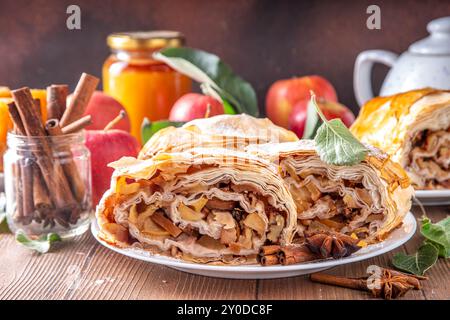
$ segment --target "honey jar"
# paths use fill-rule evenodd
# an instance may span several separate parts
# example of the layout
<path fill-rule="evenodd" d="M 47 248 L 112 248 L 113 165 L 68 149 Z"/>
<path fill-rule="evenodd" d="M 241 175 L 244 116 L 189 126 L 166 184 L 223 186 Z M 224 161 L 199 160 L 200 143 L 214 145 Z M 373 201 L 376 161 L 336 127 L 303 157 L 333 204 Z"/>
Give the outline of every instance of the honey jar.
<path fill-rule="evenodd" d="M 191 91 L 192 83 L 191 79 L 177 72 L 163 62 L 153 59 L 152 54 L 160 49 L 168 47 L 181 47 L 184 43 L 184 37 L 181 33 L 172 31 L 150 31 L 148 32 L 135 32 L 115 33 L 108 36 L 107 43 L 111 50 L 111 54 L 106 60 L 103 66 L 103 88 L 105 92 L 113 97 L 123 104 L 130 118 L 132 135 L 141 141 L 141 126 L 144 118 L 154 121 L 168 118 L 171 108 L 176 100 L 183 95 Z"/>

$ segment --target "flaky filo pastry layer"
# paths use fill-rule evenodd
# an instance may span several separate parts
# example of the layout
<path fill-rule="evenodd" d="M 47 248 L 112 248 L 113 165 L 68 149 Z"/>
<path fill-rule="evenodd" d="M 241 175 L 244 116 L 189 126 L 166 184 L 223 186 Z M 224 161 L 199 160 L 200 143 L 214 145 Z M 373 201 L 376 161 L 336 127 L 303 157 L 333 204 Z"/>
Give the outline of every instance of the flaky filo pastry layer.
<path fill-rule="evenodd" d="M 185 124 L 180 128 L 170 127 L 158 131 L 144 146 L 139 155 L 139 159 L 147 159 L 161 152 L 181 152 L 196 147 L 206 147 L 229 148 L 235 150 L 243 150 L 247 145 L 254 144 L 286 142 L 297 141 L 298 139 L 295 133 L 275 125 L 268 118 L 260 119 L 244 114 L 238 115 L 220 115 L 209 118 L 193 120 Z"/>
<path fill-rule="evenodd" d="M 278 175 L 277 167 L 266 160 L 237 151 L 209 148 L 193 148 L 189 152 L 173 153 L 159 153 L 151 159 L 143 160 L 125 157 L 111 165 L 115 168 L 110 190 L 106 192 L 97 208 L 96 216 L 101 231 L 99 236 L 108 242 L 121 247 L 139 244 L 149 250 L 167 253 L 180 258 L 196 262 L 253 263 L 261 246 L 267 242 L 284 245 L 292 242 L 297 226 L 295 206 L 288 190 Z"/>
<path fill-rule="evenodd" d="M 406 173 L 398 164 L 391 161 L 387 155 L 374 148 L 369 147 L 370 151 L 363 162 L 352 166 L 337 166 L 324 163 L 315 151 L 315 143 L 311 140 L 301 140 L 293 143 L 270 144 L 248 147 L 248 152 L 258 155 L 278 164 L 281 177 L 290 191 L 295 204 L 298 221 L 297 236 L 301 239 L 305 232 L 312 232 L 324 230 L 329 230 L 355 236 L 367 243 L 371 243 L 382 240 L 395 228 L 400 225 L 406 213 L 410 210 L 413 191 Z"/>
<path fill-rule="evenodd" d="M 371 100 L 362 107 L 360 114 L 351 128 L 353 134 L 362 141 L 375 146 L 387 152 L 393 160 L 401 164 L 408 173 L 414 186 L 419 189 L 450 188 L 450 92 L 428 89 L 422 89 L 386 97 L 379 97 Z"/>

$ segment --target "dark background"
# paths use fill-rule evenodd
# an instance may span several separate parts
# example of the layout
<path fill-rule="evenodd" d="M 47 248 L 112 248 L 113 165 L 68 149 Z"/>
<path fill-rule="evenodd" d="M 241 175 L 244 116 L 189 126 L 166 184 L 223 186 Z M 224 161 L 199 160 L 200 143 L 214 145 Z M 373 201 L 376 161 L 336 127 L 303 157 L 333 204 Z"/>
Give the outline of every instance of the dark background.
<path fill-rule="evenodd" d="M 153 1 L 127 0 L 104 0 L 92 1 L 72 0 L 46 1 L 0 0 L 0 84 L 14 88 L 26 85 L 30 87 L 42 88 L 51 83 L 69 83 L 73 89 L 82 71 L 100 76 L 102 64 L 109 51 L 104 40 L 109 33 L 119 31 L 166 29 L 178 30 L 184 33 L 190 46 L 203 49 L 218 54 L 239 74 L 254 85 L 258 95 L 260 109 L 264 108 L 266 90 L 275 80 L 295 76 L 313 74 L 323 75 L 333 83 L 341 101 L 356 111 L 357 107 L 353 92 L 352 78 L 354 61 L 359 52 L 369 49 L 387 49 L 399 53 L 407 50 L 409 44 L 427 35 L 426 23 L 434 18 L 450 15 L 450 0 L 344 1 L 303 1 L 211 0 L 207 1 L 175 0 Z M 71 4 L 80 5 L 82 30 L 67 30 L 66 25 L 66 7 Z M 366 9 L 371 3 L 381 6 L 381 30 L 367 30 L 366 25 Z M 374 71 L 375 91 L 376 93 L 388 68 L 377 66 Z"/>

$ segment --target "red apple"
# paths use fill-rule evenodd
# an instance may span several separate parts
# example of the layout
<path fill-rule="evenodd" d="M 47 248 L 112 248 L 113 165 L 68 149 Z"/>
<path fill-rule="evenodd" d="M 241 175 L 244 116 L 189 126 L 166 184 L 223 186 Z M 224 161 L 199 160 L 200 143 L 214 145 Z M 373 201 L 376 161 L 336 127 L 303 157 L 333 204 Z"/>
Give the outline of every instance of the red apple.
<path fill-rule="evenodd" d="M 169 117 L 170 121 L 181 121 L 187 122 L 193 120 L 193 119 L 204 118 L 207 110 L 208 105 L 210 105 L 209 117 L 217 115 L 224 114 L 224 108 L 222 103 L 213 98 L 209 96 L 204 95 L 195 93 L 188 93 L 179 98 L 174 104 L 171 110 Z"/>
<path fill-rule="evenodd" d="M 122 104 L 112 97 L 100 91 L 95 91 L 90 99 L 85 112 L 84 115 L 91 115 L 92 124 L 86 127 L 87 130 L 101 130 L 111 121 L 115 118 L 120 111 L 126 111 Z M 115 128 L 130 132 L 130 121 L 128 116 L 125 116 L 122 120 L 115 125 Z"/>
<path fill-rule="evenodd" d="M 322 98 L 331 101 L 337 102 L 337 96 L 334 88 L 325 78 L 315 75 L 276 81 L 269 89 L 266 98 L 266 114 L 274 123 L 288 129 L 288 120 L 294 105 L 301 100 L 309 99 L 311 90 L 315 92 L 317 98 Z"/>
<path fill-rule="evenodd" d="M 354 121 L 355 117 L 351 110 L 345 106 L 339 103 L 335 102 L 327 101 L 323 99 L 319 99 L 317 102 L 320 109 L 324 115 L 326 119 L 330 120 L 336 118 L 340 118 L 348 128 Z M 289 129 L 296 133 L 299 138 L 302 138 L 303 135 L 307 117 L 307 110 L 309 99 L 307 99 L 298 102 L 294 107 L 289 118 Z"/>
<path fill-rule="evenodd" d="M 108 164 L 119 159 L 124 156 L 129 156 L 136 157 L 140 149 L 140 146 L 137 140 L 127 132 L 123 130 L 113 129 L 107 131 L 101 130 L 86 130 L 86 145 L 91 153 L 92 190 L 93 205 L 96 206 L 104 193 L 110 186 L 110 182 L 113 171 L 113 169 L 107 166 Z"/>

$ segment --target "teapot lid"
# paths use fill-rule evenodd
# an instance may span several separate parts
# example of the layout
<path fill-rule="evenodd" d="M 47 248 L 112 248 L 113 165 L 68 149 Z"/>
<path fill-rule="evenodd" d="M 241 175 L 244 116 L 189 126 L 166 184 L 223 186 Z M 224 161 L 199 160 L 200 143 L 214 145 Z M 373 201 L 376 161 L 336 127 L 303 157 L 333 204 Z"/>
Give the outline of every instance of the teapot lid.
<path fill-rule="evenodd" d="M 418 41 L 409 46 L 409 51 L 413 53 L 433 55 L 443 55 L 450 54 L 450 16 L 436 19 L 428 23 L 427 29 L 430 34 L 428 37 Z"/>

